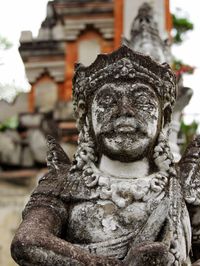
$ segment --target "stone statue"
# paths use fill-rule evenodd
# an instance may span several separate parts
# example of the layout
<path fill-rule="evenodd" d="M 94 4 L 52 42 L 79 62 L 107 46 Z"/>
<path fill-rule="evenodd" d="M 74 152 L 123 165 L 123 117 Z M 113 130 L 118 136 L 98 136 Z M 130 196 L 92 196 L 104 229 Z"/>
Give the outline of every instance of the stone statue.
<path fill-rule="evenodd" d="M 169 40 L 167 39 L 163 40 L 160 35 L 157 23 L 155 19 L 155 13 L 150 3 L 143 3 L 140 7 L 137 15 L 134 19 L 131 26 L 130 35 L 130 39 L 123 38 L 122 42 L 127 46 L 133 50 L 144 54 L 149 55 L 154 58 L 157 62 L 161 63 L 166 62 L 171 65 L 172 61 L 172 55 L 170 49 Z"/>
<path fill-rule="evenodd" d="M 77 65 L 73 83 L 73 92 L 75 112 L 77 116 L 77 124 L 80 132 L 78 147 L 72 165 L 62 149 L 53 138 L 49 137 L 47 163 L 49 171 L 40 181 L 23 213 L 23 221 L 18 230 L 12 243 L 11 251 L 14 259 L 21 265 L 37 266 L 42 265 L 48 266 L 75 265 L 134 265 L 138 266 L 155 265 L 191 265 L 190 259 L 191 244 L 193 245 L 193 262 L 200 257 L 200 230 L 199 207 L 200 203 L 199 180 L 199 168 L 200 138 L 196 139 L 188 149 L 179 164 L 175 166 L 168 142 L 168 133 L 172 110 L 176 95 L 176 81 L 173 73 L 167 64 L 160 64 L 148 56 L 133 51 L 125 46 L 107 55 L 99 55 L 93 64 L 87 67 L 80 64 Z M 192 226 L 191 230 L 189 211 L 191 212 Z M 191 234 L 193 234 L 193 241 L 191 242 Z"/>
<path fill-rule="evenodd" d="M 137 15 L 133 21 L 131 27 L 130 35 L 130 39 L 124 38 L 122 42 L 127 46 L 133 50 L 150 56 L 155 60 L 160 63 L 166 62 L 171 66 L 173 62 L 173 57 L 170 48 L 170 43 L 168 39 L 163 40 L 159 33 L 158 26 L 155 19 L 155 13 L 150 3 L 143 3 L 140 7 Z M 182 77 L 180 74 L 177 78 L 177 84 L 178 89 L 176 102 L 172 113 L 171 130 L 169 136 L 169 144 L 173 155 L 176 162 L 180 160 L 181 156 L 180 152 L 180 148 L 178 145 L 178 134 L 180 130 L 181 122 L 181 118 L 183 110 L 188 104 L 192 96 L 193 92 L 191 88 L 184 86 Z"/>

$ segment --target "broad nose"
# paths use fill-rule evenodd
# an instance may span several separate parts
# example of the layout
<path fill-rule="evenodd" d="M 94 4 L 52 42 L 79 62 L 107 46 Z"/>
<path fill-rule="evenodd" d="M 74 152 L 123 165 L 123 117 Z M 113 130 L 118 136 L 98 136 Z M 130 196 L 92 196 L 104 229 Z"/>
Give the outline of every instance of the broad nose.
<path fill-rule="evenodd" d="M 135 115 L 134 108 L 130 101 L 131 100 L 127 98 L 129 97 L 124 96 L 124 98 L 123 96 L 119 104 L 120 114 L 121 116 L 132 117 Z"/>

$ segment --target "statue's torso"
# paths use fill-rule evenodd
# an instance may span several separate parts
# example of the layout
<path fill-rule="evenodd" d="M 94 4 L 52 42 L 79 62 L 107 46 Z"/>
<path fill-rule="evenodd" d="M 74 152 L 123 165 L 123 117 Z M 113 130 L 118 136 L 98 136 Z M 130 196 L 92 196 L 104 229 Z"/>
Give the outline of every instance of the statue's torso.
<path fill-rule="evenodd" d="M 138 229 L 148 217 L 149 211 L 146 203 L 140 202 L 136 202 L 131 204 L 124 209 L 120 209 L 116 204 L 109 200 L 99 200 L 95 202 L 88 202 L 78 203 L 72 206 L 70 213 L 69 226 L 71 233 L 71 237 L 77 240 L 78 243 L 93 243 L 97 242 L 104 241 L 125 235 Z"/>
<path fill-rule="evenodd" d="M 148 178 L 136 179 L 118 179 L 114 180 L 103 178 L 99 182 L 100 198 L 92 201 L 83 201 L 72 204 L 70 208 L 69 215 L 68 224 L 66 232 L 67 239 L 71 242 L 82 245 L 99 254 L 106 254 L 110 256 L 124 257 L 127 252 L 128 246 L 136 237 L 138 233 L 142 230 L 153 211 L 157 208 L 159 204 L 167 195 L 165 191 L 165 186 L 157 187 L 157 191 L 153 185 L 155 181 L 153 177 L 146 177 Z"/>
<path fill-rule="evenodd" d="M 98 182 L 94 187 L 86 187 L 83 177 L 80 172 L 75 175 L 70 173 L 66 176 L 65 170 L 61 174 L 55 175 L 51 173 L 42 179 L 25 210 L 25 214 L 35 206 L 52 207 L 53 212 L 63 221 L 62 238 L 94 254 L 119 258 L 124 258 L 129 250 L 131 245 L 135 246 L 144 242 L 165 242 L 166 238 L 173 239 L 172 231 L 166 226 L 171 219 L 170 215 L 171 207 L 175 208 L 179 200 L 181 205 L 180 219 L 177 224 L 178 243 L 178 250 L 182 250 L 181 257 L 181 261 L 185 261 L 190 249 L 191 229 L 188 213 L 184 201 L 180 201 L 181 195 L 175 188 L 178 180 L 174 179 L 174 186 L 170 187 L 171 182 L 162 172 L 153 174 L 149 176 L 141 178 L 120 178 L 108 177 L 100 175 Z M 170 194 L 172 190 L 176 193 L 178 201 L 171 201 Z"/>

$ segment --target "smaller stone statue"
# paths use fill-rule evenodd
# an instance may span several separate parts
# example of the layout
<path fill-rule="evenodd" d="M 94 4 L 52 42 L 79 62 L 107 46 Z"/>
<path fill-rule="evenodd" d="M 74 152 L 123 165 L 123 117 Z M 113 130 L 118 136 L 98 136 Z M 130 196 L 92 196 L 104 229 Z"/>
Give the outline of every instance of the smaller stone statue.
<path fill-rule="evenodd" d="M 179 164 L 175 165 L 168 141 L 168 134 L 172 111 L 176 95 L 176 80 L 173 73 L 167 64 L 160 64 L 149 57 L 133 51 L 124 45 L 116 51 L 107 55 L 99 55 L 94 63 L 87 67 L 77 65 L 73 85 L 74 104 L 78 127 L 80 132 L 77 152 L 71 164 L 67 156 L 55 140 L 49 137 L 48 142 L 49 150 L 47 160 L 49 171 L 40 181 L 23 213 L 23 220 L 13 240 L 11 249 L 13 258 L 17 261 L 19 265 L 28 266 L 103 265 L 110 265 L 145 266 L 149 265 L 166 266 L 191 265 L 191 262 L 200 258 L 200 221 L 199 217 L 200 195 L 200 166 L 199 162 L 200 144 L 199 137 L 195 140 L 188 149 Z M 191 245 L 193 249 L 193 257 L 191 253 Z"/>
<path fill-rule="evenodd" d="M 161 63 L 166 62 L 171 65 L 172 61 L 172 55 L 170 49 L 169 40 L 167 39 L 163 40 L 160 35 L 158 28 L 158 25 L 155 19 L 155 13 L 150 3 L 143 3 L 140 7 L 137 15 L 134 19 L 131 26 L 130 35 L 130 39 L 123 38 L 123 43 L 131 49 L 138 52 L 148 55 L 154 58 L 157 62 Z"/>
<path fill-rule="evenodd" d="M 163 40 L 160 35 L 157 24 L 155 18 L 155 13 L 150 3 L 143 3 L 140 7 L 136 16 L 132 23 L 130 34 L 130 39 L 123 38 L 123 43 L 133 50 L 150 56 L 155 60 L 160 63 L 166 62 L 171 66 L 173 62 L 173 57 L 170 48 L 170 43 L 168 39 Z M 183 110 L 189 102 L 191 98 L 193 93 L 192 89 L 184 86 L 182 77 L 180 74 L 177 78 L 177 84 L 178 89 L 176 102 L 173 110 L 171 122 L 171 128 L 169 138 L 169 144 L 173 155 L 176 162 L 180 160 L 181 156 L 180 152 L 180 148 L 178 145 L 178 134 L 180 130 L 181 121 L 181 117 Z"/>

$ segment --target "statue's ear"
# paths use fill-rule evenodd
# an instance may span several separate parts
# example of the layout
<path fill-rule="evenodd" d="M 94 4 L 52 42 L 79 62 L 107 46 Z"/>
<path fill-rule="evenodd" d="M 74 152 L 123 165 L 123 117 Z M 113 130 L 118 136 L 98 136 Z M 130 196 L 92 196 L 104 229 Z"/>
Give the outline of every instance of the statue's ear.
<path fill-rule="evenodd" d="M 163 111 L 163 128 L 167 126 L 165 125 L 169 125 L 171 121 L 171 118 L 172 110 L 170 105 L 169 105 L 165 106 L 165 107 Z"/>

